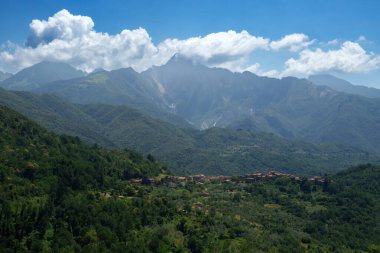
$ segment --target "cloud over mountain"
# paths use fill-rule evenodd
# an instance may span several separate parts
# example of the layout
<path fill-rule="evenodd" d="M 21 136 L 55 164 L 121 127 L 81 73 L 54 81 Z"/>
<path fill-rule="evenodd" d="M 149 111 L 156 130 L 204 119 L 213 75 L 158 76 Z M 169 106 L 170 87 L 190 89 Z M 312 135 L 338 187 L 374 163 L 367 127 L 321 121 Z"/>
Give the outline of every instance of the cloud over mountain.
<path fill-rule="evenodd" d="M 305 75 L 329 70 L 352 71 L 367 71 L 379 67 L 379 57 L 366 52 L 357 42 L 345 42 L 339 50 L 325 52 L 320 49 L 313 50 L 309 48 L 314 45 L 316 40 L 311 40 L 307 35 L 300 33 L 288 34 L 278 40 L 273 40 L 260 36 L 255 36 L 244 30 L 239 32 L 231 30 L 223 32 L 211 33 L 204 36 L 192 37 L 184 39 L 169 38 L 155 45 L 145 28 L 131 30 L 125 29 L 114 35 L 98 32 L 94 28 L 94 23 L 91 17 L 71 14 L 68 10 L 63 9 L 46 20 L 33 20 L 30 24 L 30 34 L 24 46 L 10 44 L 0 51 L 0 70 L 14 72 L 44 60 L 53 61 L 62 61 L 88 72 L 98 68 L 103 68 L 109 70 L 125 67 L 131 67 L 138 71 L 142 71 L 154 65 L 161 65 L 165 63 L 175 54 L 179 54 L 208 66 L 221 67 L 240 72 L 247 70 L 261 75 L 276 76 L 281 75 L 281 69 L 263 70 L 259 60 L 251 56 L 255 51 L 260 50 L 274 54 L 286 51 L 294 55 L 299 53 L 298 58 L 294 57 L 285 62 L 283 74 Z"/>
<path fill-rule="evenodd" d="M 299 58 L 296 59 L 292 58 L 285 62 L 285 66 L 284 75 L 309 75 L 317 73 L 321 73 L 331 71 L 345 72 L 349 73 L 356 72 L 367 72 L 379 68 L 380 64 L 380 56 L 373 53 L 366 52 L 358 43 L 347 41 L 341 45 L 340 49 L 324 51 L 319 48 L 312 50 L 307 49 L 300 52 Z"/>
<path fill-rule="evenodd" d="M 290 49 L 289 50 L 294 52 L 307 47 L 315 42 L 315 40 L 309 40 L 308 36 L 304 34 L 299 33 L 295 33 L 293 34 L 287 35 L 282 38 L 281 39 L 276 41 L 272 41 L 270 44 L 270 48 L 274 50 L 278 50 L 286 48 Z"/>
<path fill-rule="evenodd" d="M 53 17 L 49 17 L 48 21 L 42 20 L 33 20 L 30 25 L 31 34 L 27 41 L 26 46 L 35 47 L 42 43 L 48 43 L 54 40 L 54 39 L 69 40 L 82 36 L 83 34 L 87 34 L 94 28 L 94 23 L 90 17 L 78 15 L 74 16 L 64 9 L 57 13 Z"/>

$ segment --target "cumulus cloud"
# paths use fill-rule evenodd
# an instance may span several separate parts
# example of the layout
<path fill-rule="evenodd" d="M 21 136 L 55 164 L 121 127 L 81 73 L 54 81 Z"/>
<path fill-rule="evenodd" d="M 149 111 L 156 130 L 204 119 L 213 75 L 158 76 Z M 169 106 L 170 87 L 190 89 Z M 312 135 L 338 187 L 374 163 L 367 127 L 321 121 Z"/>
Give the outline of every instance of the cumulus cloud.
<path fill-rule="evenodd" d="M 276 41 L 272 41 L 270 44 L 270 48 L 277 51 L 278 50 L 286 48 L 293 52 L 298 51 L 309 46 L 315 42 L 315 40 L 309 40 L 308 36 L 304 34 L 300 33 L 296 33 L 288 35 L 287 35 L 282 38 L 281 39 Z"/>
<path fill-rule="evenodd" d="M 24 47 L 18 46 L 9 50 L 0 50 L 0 68 L 9 71 L 14 72 L 43 60 L 60 61 L 66 62 L 85 71 L 91 71 L 99 67 L 110 70 L 125 67 L 132 67 L 138 71 L 142 71 L 154 65 L 162 65 L 175 54 L 178 53 L 210 66 L 219 66 L 231 62 L 238 62 L 252 51 L 258 49 L 268 49 L 269 39 L 251 35 L 246 31 L 237 32 L 233 31 L 214 33 L 209 34 L 203 37 L 194 37 L 182 40 L 174 39 L 167 39 L 157 45 L 153 43 L 147 31 L 142 28 L 131 30 L 126 29 L 115 35 L 94 31 L 94 22 L 90 17 L 72 14 L 66 10 L 62 10 L 46 20 L 33 20 L 30 25 L 30 34 Z"/>
<path fill-rule="evenodd" d="M 76 38 L 89 33 L 92 29 L 94 27 L 94 23 L 90 17 L 78 15 L 74 16 L 65 9 L 60 11 L 46 21 L 44 20 L 33 20 L 30 25 L 31 34 L 26 42 L 26 46 L 35 47 L 42 43 L 48 43 L 56 39 L 68 40 Z"/>
<path fill-rule="evenodd" d="M 114 69 L 124 67 L 133 67 L 137 69 L 142 69 L 151 66 L 150 57 L 157 53 L 157 49 L 152 42 L 150 37 L 146 30 L 141 28 L 133 30 L 123 30 L 119 34 L 113 35 L 97 32 L 93 29 L 94 23 L 90 17 L 77 15 L 73 15 L 65 9 L 50 17 L 47 21 L 33 20 L 30 26 L 31 30 L 31 34 L 26 43 L 26 47 L 17 47 L 12 50 L 0 52 L 0 68 L 14 72 L 44 60 L 61 61 L 69 63 L 76 67 L 86 71 L 91 71 L 96 68 Z"/>
<path fill-rule="evenodd" d="M 319 48 L 313 51 L 308 49 L 301 51 L 298 59 L 291 58 L 285 62 L 285 69 L 282 75 L 309 75 L 319 73 L 335 71 L 348 73 L 357 72 L 367 72 L 376 69 L 380 67 L 380 56 L 373 53 L 367 53 L 358 43 L 347 41 L 342 44 L 340 48 L 336 50 L 332 50 L 324 51 Z"/>
<path fill-rule="evenodd" d="M 315 41 L 309 39 L 307 35 L 300 33 L 289 34 L 276 41 L 272 41 L 268 38 L 253 35 L 244 30 L 240 32 L 229 30 L 231 31 L 213 33 L 203 36 L 181 39 L 169 38 L 155 45 L 148 32 L 142 28 L 131 30 L 126 29 L 115 35 L 98 32 L 94 29 L 94 23 L 91 17 L 71 14 L 68 10 L 62 10 L 45 20 L 33 20 L 30 24 L 30 34 L 23 47 L 9 42 L 0 47 L 0 69 L 9 72 L 15 72 L 44 60 L 65 62 L 82 70 L 89 72 L 98 68 L 109 70 L 127 67 L 131 67 L 138 71 L 142 71 L 152 66 L 165 64 L 174 54 L 179 54 L 192 60 L 213 67 L 222 67 L 237 72 L 250 71 L 259 75 L 278 76 L 279 72 L 275 70 L 263 71 L 259 63 L 253 61 L 252 53 L 256 50 L 262 50 L 276 52 L 280 50 L 288 50 L 294 54 L 301 51 L 298 59 L 290 58 L 285 64 L 285 74 L 309 74 L 327 70 L 354 71 L 366 71 L 378 67 L 379 63 L 379 57 L 368 53 L 356 43 L 345 43 L 340 50 L 326 52 L 319 49 L 313 51 L 308 49 Z"/>
<path fill-rule="evenodd" d="M 334 39 L 329 41 L 328 40 L 327 45 L 338 45 L 339 44 L 339 40 L 338 39 Z"/>
<path fill-rule="evenodd" d="M 148 32 L 142 28 L 131 30 L 126 29 L 115 35 L 110 35 L 106 33 L 99 33 L 94 30 L 94 22 L 90 17 L 72 14 L 66 10 L 62 10 L 45 20 L 33 20 L 30 24 L 30 34 L 24 46 L 17 46 L 9 50 L 0 49 L 0 68 L 14 72 L 43 60 L 63 61 L 83 70 L 90 71 L 96 68 L 113 69 L 124 67 L 134 67 L 138 72 L 155 65 L 162 65 L 175 54 L 178 53 L 209 66 L 229 66 L 231 70 L 243 69 L 247 64 L 248 54 L 257 49 L 270 50 L 270 39 L 254 36 L 245 31 L 238 32 L 232 31 L 212 33 L 202 37 L 194 37 L 182 40 L 170 38 L 165 40 L 157 45 L 153 44 Z"/>
<path fill-rule="evenodd" d="M 193 58 L 207 64 L 216 65 L 231 61 L 234 61 L 249 54 L 251 52 L 257 49 L 268 49 L 269 40 L 262 37 L 256 37 L 251 35 L 246 31 L 239 32 L 231 31 L 225 32 L 213 33 L 209 34 L 204 37 L 195 37 L 183 40 L 173 39 L 168 39 L 159 44 L 159 51 L 167 51 L 176 52 L 187 57 Z"/>

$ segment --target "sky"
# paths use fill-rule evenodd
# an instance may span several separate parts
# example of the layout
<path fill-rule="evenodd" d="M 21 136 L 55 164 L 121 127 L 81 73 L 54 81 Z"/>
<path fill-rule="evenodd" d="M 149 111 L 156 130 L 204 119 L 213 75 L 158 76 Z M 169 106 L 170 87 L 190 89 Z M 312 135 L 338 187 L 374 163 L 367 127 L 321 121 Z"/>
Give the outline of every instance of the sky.
<path fill-rule="evenodd" d="M 259 75 L 275 77 L 293 76 L 304 77 L 315 74 L 329 73 L 357 84 L 380 88 L 380 1 L 376 0 L 328 0 L 268 0 L 264 1 L 222 0 L 167 0 L 157 1 L 139 0 L 133 1 L 123 0 L 84 0 L 80 1 L 36 0 L 32 1 L 2 0 L 0 4 L 0 70 L 13 73 L 44 60 L 63 61 L 88 72 L 100 67 L 109 70 L 125 67 L 131 67 L 140 72 L 152 66 L 165 64 L 175 53 L 211 67 L 223 67 L 235 72 L 250 71 Z"/>

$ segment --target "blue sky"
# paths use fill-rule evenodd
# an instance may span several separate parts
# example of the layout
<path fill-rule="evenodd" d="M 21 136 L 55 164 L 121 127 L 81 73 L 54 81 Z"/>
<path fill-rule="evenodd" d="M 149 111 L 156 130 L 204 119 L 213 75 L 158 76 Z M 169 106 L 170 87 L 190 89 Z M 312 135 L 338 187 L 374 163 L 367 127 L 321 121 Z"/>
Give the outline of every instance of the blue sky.
<path fill-rule="evenodd" d="M 173 53 L 181 53 L 210 65 L 217 59 L 223 59 L 215 65 L 237 71 L 250 70 L 258 74 L 281 73 L 299 76 L 323 72 L 331 73 L 359 84 L 380 87 L 380 57 L 376 58 L 380 53 L 380 1 L 373 0 L 349 1 L 306 0 L 248 1 L 203 0 L 203 1 L 170 0 L 156 1 L 106 1 L 102 0 L 80 1 L 52 1 L 43 0 L 29 1 L 1 0 L 0 7 L 0 68 L 12 72 L 44 58 L 55 59 L 53 55 L 48 55 L 40 50 L 21 51 L 31 34 L 38 40 L 34 47 L 40 47 L 51 42 L 44 37 L 38 37 L 37 30 L 31 31 L 29 24 L 35 19 L 42 21 L 65 9 L 73 16 L 80 15 L 90 17 L 94 25 L 83 32 L 94 31 L 99 34 L 105 33 L 111 36 L 119 36 L 123 30 L 134 31 L 139 28 L 143 29 L 140 33 L 128 34 L 126 40 L 132 40 L 136 37 L 144 41 L 144 31 L 151 41 L 146 44 L 135 46 L 141 50 L 132 55 L 124 55 L 113 64 L 106 60 L 94 60 L 92 65 L 83 62 L 86 57 L 91 57 L 91 50 L 80 45 L 73 45 L 74 50 L 88 51 L 88 55 L 82 55 L 80 59 L 73 56 L 68 52 L 61 57 L 77 67 L 87 70 L 96 67 L 114 68 L 129 65 L 142 70 L 146 68 L 148 59 L 155 59 L 154 63 L 159 65 Z M 208 53 L 210 43 L 218 43 L 226 35 L 230 40 L 231 51 L 242 37 L 247 38 L 241 31 L 246 31 L 249 36 L 249 50 L 244 45 L 241 52 L 227 53 L 228 48 Z M 344 64 L 351 58 L 343 58 L 337 62 L 323 62 L 322 67 L 303 66 L 302 64 L 317 64 L 315 59 L 339 56 L 349 57 L 354 50 L 353 61 L 357 58 L 362 64 Z M 280 42 L 286 35 L 302 34 L 307 37 L 298 36 L 288 37 L 294 40 L 303 40 L 294 43 L 306 43 L 290 50 L 290 45 L 276 46 L 270 42 Z M 111 51 L 128 50 L 125 44 L 104 52 L 103 58 Z M 231 30 L 237 34 L 219 34 L 216 38 L 208 35 Z M 59 45 L 51 45 L 48 49 L 57 54 Z M 59 40 L 76 39 L 59 33 Z M 258 44 L 257 38 L 267 39 L 267 45 Z M 168 39 L 172 40 L 169 46 L 159 44 Z M 113 43 L 118 38 L 108 38 L 108 44 Z M 189 38 L 205 38 L 190 43 Z M 143 54 L 148 58 L 135 60 Z M 158 55 L 155 50 L 166 51 Z M 55 36 L 58 32 L 44 34 Z M 100 40 L 93 35 L 86 37 Z M 315 54 L 316 50 L 322 50 L 321 54 Z M 286 63 L 292 57 L 295 61 Z M 75 36 L 82 36 L 79 31 Z M 195 55 L 190 52 L 195 51 Z"/>

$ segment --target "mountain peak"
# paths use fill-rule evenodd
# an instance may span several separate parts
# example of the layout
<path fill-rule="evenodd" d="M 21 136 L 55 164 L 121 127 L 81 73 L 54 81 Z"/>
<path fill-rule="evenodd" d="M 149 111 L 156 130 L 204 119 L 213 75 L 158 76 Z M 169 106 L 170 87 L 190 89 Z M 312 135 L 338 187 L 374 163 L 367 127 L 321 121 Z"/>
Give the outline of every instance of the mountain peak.
<path fill-rule="evenodd" d="M 170 58 L 166 64 L 167 65 L 173 65 L 171 64 L 180 65 L 196 65 L 195 61 L 191 59 L 190 58 L 180 54 L 176 53 Z"/>
<path fill-rule="evenodd" d="M 66 80 L 85 76 L 85 73 L 81 71 L 66 63 L 60 62 L 47 61 L 43 61 L 36 64 L 26 68 L 20 71 L 14 75 L 2 82 L 1 87 L 12 90 L 21 90 L 26 91 L 35 89 L 45 84 L 59 80 Z"/>

